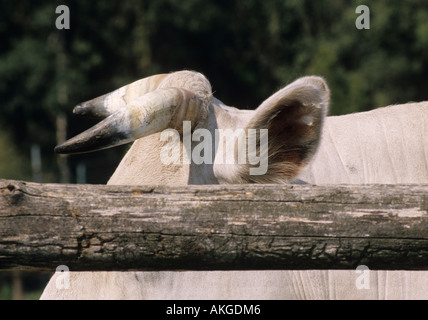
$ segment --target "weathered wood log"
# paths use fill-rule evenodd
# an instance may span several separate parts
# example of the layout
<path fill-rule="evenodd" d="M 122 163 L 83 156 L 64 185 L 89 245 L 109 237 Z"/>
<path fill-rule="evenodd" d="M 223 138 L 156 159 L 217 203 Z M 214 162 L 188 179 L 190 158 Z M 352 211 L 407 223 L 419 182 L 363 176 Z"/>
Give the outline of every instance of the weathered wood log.
<path fill-rule="evenodd" d="M 59 265 L 66 265 L 72 270 L 231 270 L 264 269 L 350 269 L 363 264 L 372 269 L 428 269 L 428 185 L 376 185 L 360 186 L 350 185 L 328 186 L 292 185 L 220 185 L 173 187 L 157 186 L 126 186 L 42 184 L 0 179 L 0 269 L 14 268 L 19 266 L 53 270 Z"/>

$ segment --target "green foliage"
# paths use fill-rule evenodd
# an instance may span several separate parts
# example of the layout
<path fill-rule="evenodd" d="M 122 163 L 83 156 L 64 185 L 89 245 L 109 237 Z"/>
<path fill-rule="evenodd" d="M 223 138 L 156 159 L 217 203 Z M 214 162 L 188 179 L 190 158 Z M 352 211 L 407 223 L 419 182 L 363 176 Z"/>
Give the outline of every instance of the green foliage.
<path fill-rule="evenodd" d="M 22 271 L 17 274 L 13 271 L 0 271 L 0 300 L 22 299 L 23 300 L 38 300 L 42 293 L 42 289 L 46 284 L 51 275 L 50 273 L 42 272 L 26 272 Z M 20 290 L 13 292 L 18 287 L 20 287 Z M 20 280 L 14 283 L 14 280 Z"/>
<path fill-rule="evenodd" d="M 300 76 L 314 74 L 326 77 L 332 92 L 331 115 L 362 111 L 390 104 L 427 99 L 428 75 L 428 3 L 423 0 L 400 1 L 396 0 L 361 1 L 257 0 L 224 0 L 214 1 L 178 0 L 64 1 L 60 3 L 37 0 L 22 0 L 18 2 L 2 1 L 0 6 L 0 123 L 5 131 L 9 132 L 23 158 L 28 157 L 31 144 L 39 143 L 44 151 L 44 160 L 56 176 L 55 155 L 51 151 L 56 143 L 56 116 L 63 111 L 69 118 L 69 135 L 74 135 L 89 124 L 72 118 L 71 111 L 75 104 L 105 93 L 134 80 L 156 73 L 187 69 L 203 72 L 211 80 L 216 96 L 227 104 L 243 108 L 254 108 L 273 92 Z M 68 5 L 71 13 L 71 30 L 56 30 L 55 25 L 55 7 L 60 4 Z M 360 3 L 370 7 L 370 30 L 358 30 L 354 24 L 358 14 L 354 11 Z M 121 155 L 122 150 L 110 153 L 108 158 L 114 159 L 101 174 L 107 177 Z M 71 158 L 71 167 L 81 158 L 75 156 Z M 100 153 L 100 158 L 107 159 L 106 154 Z"/>
<path fill-rule="evenodd" d="M 4 132 L 0 132 L 0 179 L 10 179 L 31 180 L 31 170 L 30 163 L 26 161 L 26 158 L 19 154 L 8 135 Z"/>

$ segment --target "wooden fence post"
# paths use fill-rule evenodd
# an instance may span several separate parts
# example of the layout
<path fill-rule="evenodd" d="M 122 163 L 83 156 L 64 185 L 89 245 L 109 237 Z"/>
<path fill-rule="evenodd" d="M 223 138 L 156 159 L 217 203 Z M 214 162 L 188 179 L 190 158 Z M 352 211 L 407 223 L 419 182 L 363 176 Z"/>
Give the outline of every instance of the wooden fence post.
<path fill-rule="evenodd" d="M 351 269 L 363 263 L 371 269 L 428 269 L 428 185 L 340 185 L 322 186 L 300 185 L 214 185 L 173 187 L 161 186 L 126 186 L 43 184 L 0 179 L 0 269 L 9 269 L 21 266 L 38 269 L 54 270 L 59 265 L 66 265 L 72 270 L 231 270 L 256 269 Z"/>

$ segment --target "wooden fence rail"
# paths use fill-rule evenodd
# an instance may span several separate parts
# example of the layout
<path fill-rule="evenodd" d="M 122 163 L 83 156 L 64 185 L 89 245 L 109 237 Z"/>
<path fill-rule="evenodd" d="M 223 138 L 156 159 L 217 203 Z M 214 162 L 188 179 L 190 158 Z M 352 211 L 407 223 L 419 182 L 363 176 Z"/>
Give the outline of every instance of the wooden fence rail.
<path fill-rule="evenodd" d="M 220 185 L 175 187 L 167 186 L 126 186 L 42 184 L 0 179 L 0 269 L 23 267 L 53 270 L 59 265 L 66 265 L 71 270 L 232 270 L 259 269 L 349 269 L 363 264 L 372 269 L 428 269 L 428 185 L 343 185 L 321 186 L 299 185 Z"/>

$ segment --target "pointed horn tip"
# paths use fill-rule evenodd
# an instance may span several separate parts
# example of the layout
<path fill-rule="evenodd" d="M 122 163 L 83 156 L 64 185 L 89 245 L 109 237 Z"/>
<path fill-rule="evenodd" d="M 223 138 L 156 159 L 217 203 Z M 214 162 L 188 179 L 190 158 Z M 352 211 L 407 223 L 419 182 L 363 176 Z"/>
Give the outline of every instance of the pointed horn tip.
<path fill-rule="evenodd" d="M 102 106 L 98 106 L 88 103 L 80 103 L 74 107 L 73 111 L 72 111 L 74 115 L 91 119 L 96 119 L 101 120 L 106 118 L 111 115 L 109 111 Z"/>
<path fill-rule="evenodd" d="M 54 152 L 57 154 L 66 154 L 68 153 L 65 147 L 64 148 L 64 144 L 60 144 L 56 146 L 55 145 Z"/>
<path fill-rule="evenodd" d="M 83 153 L 86 151 L 81 151 L 78 144 L 74 141 L 73 140 L 75 139 L 71 139 L 66 141 L 65 141 L 62 143 L 56 146 L 55 145 L 54 152 L 57 154 L 70 154 Z"/>
<path fill-rule="evenodd" d="M 83 104 L 77 104 L 73 109 L 73 111 L 72 111 L 74 115 L 78 115 L 85 116 L 88 112 L 88 108 L 85 108 Z"/>
<path fill-rule="evenodd" d="M 72 114 L 73 112 L 73 114 L 77 114 L 81 113 L 82 106 L 79 104 L 77 105 L 73 108 Z"/>
<path fill-rule="evenodd" d="M 54 152 L 57 154 L 63 155 L 74 154 L 89 153 L 87 152 L 97 151 L 97 149 L 92 150 L 80 149 L 77 147 L 72 145 L 64 144 L 66 143 L 58 145 L 54 148 Z"/>

